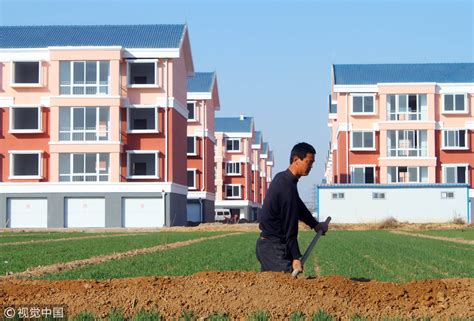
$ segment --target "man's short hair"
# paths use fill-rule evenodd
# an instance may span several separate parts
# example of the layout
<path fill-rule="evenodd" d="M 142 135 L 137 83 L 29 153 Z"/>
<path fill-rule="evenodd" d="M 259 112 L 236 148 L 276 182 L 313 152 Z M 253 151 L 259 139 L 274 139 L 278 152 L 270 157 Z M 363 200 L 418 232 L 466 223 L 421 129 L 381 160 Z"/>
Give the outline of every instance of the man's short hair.
<path fill-rule="evenodd" d="M 308 153 L 315 155 L 316 151 L 313 146 L 307 143 L 303 142 L 302 142 L 295 145 L 294 146 L 291 151 L 290 160 L 290 165 L 293 161 L 295 156 L 297 156 L 301 161 L 305 158 Z"/>

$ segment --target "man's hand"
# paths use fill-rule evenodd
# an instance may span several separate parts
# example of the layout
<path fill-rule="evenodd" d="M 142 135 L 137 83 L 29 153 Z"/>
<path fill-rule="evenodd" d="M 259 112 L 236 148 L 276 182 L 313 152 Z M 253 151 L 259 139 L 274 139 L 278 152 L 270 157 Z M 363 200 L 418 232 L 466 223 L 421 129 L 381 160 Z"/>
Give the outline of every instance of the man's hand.
<path fill-rule="evenodd" d="M 301 273 L 303 272 L 303 266 L 300 259 L 294 259 L 292 262 L 293 271 L 294 270 L 298 270 L 300 274 Z"/>
<path fill-rule="evenodd" d="M 314 229 L 316 232 L 321 231 L 324 236 L 325 234 L 328 230 L 329 224 L 325 221 L 323 222 L 318 222 Z"/>

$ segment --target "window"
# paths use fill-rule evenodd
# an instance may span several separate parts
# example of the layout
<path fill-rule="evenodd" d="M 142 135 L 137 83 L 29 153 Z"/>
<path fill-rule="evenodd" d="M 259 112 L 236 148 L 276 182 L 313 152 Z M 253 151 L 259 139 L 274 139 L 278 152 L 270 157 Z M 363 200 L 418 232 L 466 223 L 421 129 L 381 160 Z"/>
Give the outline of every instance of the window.
<path fill-rule="evenodd" d="M 445 191 L 441 192 L 441 198 L 444 199 L 453 199 L 454 197 L 454 192 L 443 192 Z"/>
<path fill-rule="evenodd" d="M 109 120 L 109 107 L 60 107 L 59 112 L 59 141 L 109 141 L 109 131 L 110 127 Z"/>
<path fill-rule="evenodd" d="M 352 135 L 351 140 L 351 150 L 374 150 L 375 148 L 375 132 L 371 131 L 352 131 L 351 134 Z"/>
<path fill-rule="evenodd" d="M 187 185 L 189 189 L 196 189 L 196 169 L 188 169 L 187 172 Z"/>
<path fill-rule="evenodd" d="M 128 107 L 127 110 L 127 116 L 128 132 L 133 133 L 143 133 L 158 132 L 158 112 L 156 107 Z"/>
<path fill-rule="evenodd" d="M 239 152 L 240 150 L 240 139 L 227 139 L 226 142 L 226 151 L 235 152 Z"/>
<path fill-rule="evenodd" d="M 344 193 L 340 193 L 341 192 L 337 193 L 332 193 L 331 195 L 331 199 L 336 200 L 341 200 L 345 198 L 345 197 Z"/>
<path fill-rule="evenodd" d="M 41 132 L 42 128 L 41 124 L 42 120 L 41 107 L 20 107 L 11 107 L 10 112 L 10 128 L 9 132 L 14 133 L 22 133 Z"/>
<path fill-rule="evenodd" d="M 374 108 L 374 96 L 372 95 L 352 95 L 352 114 L 373 114 L 375 113 Z"/>
<path fill-rule="evenodd" d="M 150 151 L 138 150 L 136 151 L 128 151 L 127 154 L 128 162 L 127 160 L 128 177 L 133 179 L 137 178 L 145 179 L 149 178 L 154 179 L 160 178 L 158 176 L 158 151 Z"/>
<path fill-rule="evenodd" d="M 189 102 L 187 103 L 188 115 L 188 121 L 195 121 L 197 120 L 196 109 L 196 102 Z"/>
<path fill-rule="evenodd" d="M 388 183 L 428 183 L 428 167 L 412 167 L 400 166 L 398 167 L 388 167 Z"/>
<path fill-rule="evenodd" d="M 10 151 L 10 179 L 38 179 L 42 178 L 42 151 Z"/>
<path fill-rule="evenodd" d="M 226 198 L 241 198 L 241 185 L 228 184 L 230 185 L 225 185 L 225 191 Z"/>
<path fill-rule="evenodd" d="M 412 121 L 427 120 L 427 94 L 412 94 L 410 95 L 387 95 L 387 120 L 394 121 Z"/>
<path fill-rule="evenodd" d="M 32 86 L 41 86 L 41 79 L 42 75 L 41 70 L 41 61 L 13 61 L 12 64 L 12 78 L 11 80 L 12 86 L 25 86 L 23 87 Z"/>
<path fill-rule="evenodd" d="M 231 176 L 236 176 L 241 175 L 241 163 L 239 162 L 227 162 L 226 165 L 226 175 Z"/>
<path fill-rule="evenodd" d="M 445 94 L 443 98 L 443 113 L 463 113 L 467 112 L 466 99 L 466 95 L 464 94 Z"/>
<path fill-rule="evenodd" d="M 110 78 L 109 65 L 109 61 L 60 61 L 60 95 L 104 95 L 109 93 L 109 84 Z"/>
<path fill-rule="evenodd" d="M 390 157 L 426 157 L 428 153 L 427 130 L 387 130 L 387 144 L 388 150 L 387 155 Z"/>
<path fill-rule="evenodd" d="M 375 166 L 351 166 L 351 182 L 357 184 L 371 184 L 375 183 Z"/>
<path fill-rule="evenodd" d="M 128 79 L 128 85 L 131 87 L 154 87 L 158 86 L 157 75 L 157 60 L 147 60 L 132 60 L 128 61 L 128 73 L 127 71 Z"/>
<path fill-rule="evenodd" d="M 373 192 L 372 195 L 372 199 L 378 200 L 382 200 L 385 199 L 385 193 Z"/>
<path fill-rule="evenodd" d="M 197 156 L 197 137 L 193 136 L 189 136 L 188 138 L 187 136 L 187 155 L 192 156 Z"/>
<path fill-rule="evenodd" d="M 468 183 L 467 179 L 468 175 L 468 166 L 466 165 L 442 165 L 443 169 L 443 183 L 464 184 Z"/>
<path fill-rule="evenodd" d="M 109 154 L 105 153 L 59 153 L 59 182 L 86 182 L 109 181 Z"/>
<path fill-rule="evenodd" d="M 467 130 L 443 130 L 443 149 L 467 149 L 468 147 L 467 141 L 468 137 L 467 134 Z"/>

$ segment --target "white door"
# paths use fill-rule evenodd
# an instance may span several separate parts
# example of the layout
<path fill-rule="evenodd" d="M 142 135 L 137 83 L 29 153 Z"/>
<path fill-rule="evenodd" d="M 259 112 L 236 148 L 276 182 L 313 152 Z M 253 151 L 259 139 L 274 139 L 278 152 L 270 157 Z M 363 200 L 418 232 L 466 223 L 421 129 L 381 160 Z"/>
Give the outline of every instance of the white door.
<path fill-rule="evenodd" d="M 8 216 L 9 222 L 8 226 L 12 228 L 47 228 L 47 199 L 17 199 L 13 198 L 8 200 Z"/>
<path fill-rule="evenodd" d="M 88 227 L 105 227 L 105 198 L 66 198 L 65 204 L 66 220 L 66 227 L 73 227 L 77 228 Z"/>
<path fill-rule="evenodd" d="M 165 224 L 165 215 L 163 199 L 161 198 L 123 198 L 122 204 L 123 214 L 123 223 L 124 227 L 163 227 Z"/>
<path fill-rule="evenodd" d="M 191 204 L 187 204 L 187 220 L 193 222 L 201 222 L 200 204 L 190 203 Z"/>

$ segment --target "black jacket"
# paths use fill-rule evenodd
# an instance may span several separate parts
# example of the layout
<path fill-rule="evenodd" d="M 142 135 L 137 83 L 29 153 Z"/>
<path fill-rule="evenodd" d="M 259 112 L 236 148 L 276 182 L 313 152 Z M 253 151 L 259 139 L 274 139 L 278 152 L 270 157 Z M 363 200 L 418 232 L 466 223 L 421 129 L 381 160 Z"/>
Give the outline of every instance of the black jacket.
<path fill-rule="evenodd" d="M 260 215 L 260 224 L 261 236 L 271 239 L 278 239 L 283 243 L 287 244 L 287 246 L 293 259 L 298 259 L 302 256 L 299 248 L 297 239 L 298 231 L 298 220 L 302 221 L 312 228 L 318 223 L 302 201 L 299 196 L 297 188 L 298 179 L 288 170 L 281 172 L 276 175 L 271 183 L 266 195 Z"/>

